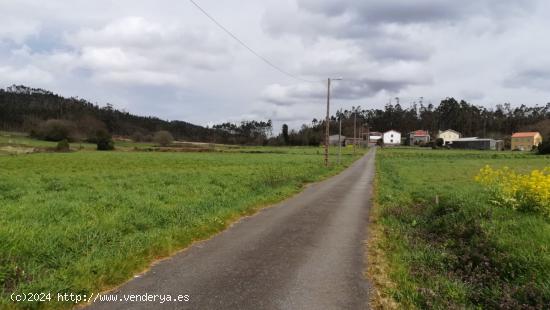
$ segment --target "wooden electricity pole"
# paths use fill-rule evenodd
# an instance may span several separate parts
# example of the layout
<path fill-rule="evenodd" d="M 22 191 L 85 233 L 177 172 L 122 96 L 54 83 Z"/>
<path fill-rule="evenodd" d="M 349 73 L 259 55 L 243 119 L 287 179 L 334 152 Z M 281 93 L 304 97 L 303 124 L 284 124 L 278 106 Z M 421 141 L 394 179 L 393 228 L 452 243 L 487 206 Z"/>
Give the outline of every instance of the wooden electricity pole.
<path fill-rule="evenodd" d="M 353 108 L 353 154 L 355 154 L 355 148 L 357 144 L 357 109 L 355 108 Z"/>
<path fill-rule="evenodd" d="M 330 98 L 330 94 L 331 80 L 332 79 L 328 78 L 327 83 L 327 106 L 326 115 L 325 136 L 325 156 L 324 160 L 325 162 L 325 166 L 328 167 L 329 161 L 328 163 L 329 147 L 329 114 Z"/>
<path fill-rule="evenodd" d="M 333 78 L 335 79 L 328 78 L 327 81 L 327 101 L 326 118 L 325 123 L 326 121 L 325 130 L 325 157 L 324 155 L 325 166 L 328 167 L 329 163 L 328 157 L 329 155 L 329 126 L 330 118 L 329 120 L 330 106 L 331 84 L 331 80 L 342 80 L 342 78 Z"/>
<path fill-rule="evenodd" d="M 341 151 L 342 143 L 341 139 L 342 127 L 342 112 L 340 108 L 339 119 L 339 137 L 338 142 L 339 146 L 338 151 L 338 165 L 342 164 L 341 163 Z"/>

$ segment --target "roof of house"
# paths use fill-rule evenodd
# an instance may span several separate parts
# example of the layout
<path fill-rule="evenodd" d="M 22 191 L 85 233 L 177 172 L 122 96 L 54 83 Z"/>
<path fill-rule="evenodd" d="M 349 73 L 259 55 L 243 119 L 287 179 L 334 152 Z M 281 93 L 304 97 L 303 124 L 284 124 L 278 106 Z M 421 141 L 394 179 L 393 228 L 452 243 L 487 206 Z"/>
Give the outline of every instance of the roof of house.
<path fill-rule="evenodd" d="M 488 138 L 469 137 L 468 137 L 464 138 L 461 138 L 453 141 L 453 143 L 456 142 L 472 142 L 489 141 L 499 141 L 501 140 L 496 140 Z"/>
<path fill-rule="evenodd" d="M 429 136 L 429 133 L 427 131 L 421 130 L 417 130 L 410 133 L 412 134 L 416 137 L 421 136 Z"/>
<path fill-rule="evenodd" d="M 440 134 L 441 134 L 445 132 L 452 132 L 457 134 L 460 135 L 460 132 L 450 129 L 446 129 L 448 130 L 441 131 Z"/>
<path fill-rule="evenodd" d="M 512 138 L 518 138 L 533 137 L 540 133 L 538 132 L 517 132 L 512 135 Z"/>

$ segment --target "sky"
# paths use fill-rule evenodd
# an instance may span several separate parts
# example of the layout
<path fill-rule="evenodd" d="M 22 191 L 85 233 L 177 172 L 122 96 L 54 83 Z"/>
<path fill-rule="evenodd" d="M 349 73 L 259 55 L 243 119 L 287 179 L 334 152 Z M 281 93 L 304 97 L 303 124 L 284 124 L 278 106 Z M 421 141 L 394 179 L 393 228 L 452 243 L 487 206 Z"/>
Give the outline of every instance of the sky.
<path fill-rule="evenodd" d="M 326 114 L 326 79 L 342 77 L 342 81 L 333 81 L 331 109 L 380 108 L 397 97 L 405 108 L 423 98 L 423 102 L 437 104 L 442 98 L 453 97 L 490 108 L 507 101 L 514 106 L 524 105 L 544 105 L 550 101 L 550 2 L 545 0 L 465 0 L 461 1 L 433 0 L 195 0 L 200 6 L 261 56 L 298 79 L 286 75 L 269 66 L 220 29 L 187 0 L 142 1 L 138 0 L 96 1 L 72 0 L 41 1 L 35 0 L 0 0 L 0 88 L 18 84 L 47 89 L 64 96 L 83 98 L 101 105 L 111 103 L 114 107 L 140 115 L 155 116 L 169 120 L 182 120 L 202 125 L 247 120 L 273 120 L 276 132 L 284 122 L 294 129 Z"/>

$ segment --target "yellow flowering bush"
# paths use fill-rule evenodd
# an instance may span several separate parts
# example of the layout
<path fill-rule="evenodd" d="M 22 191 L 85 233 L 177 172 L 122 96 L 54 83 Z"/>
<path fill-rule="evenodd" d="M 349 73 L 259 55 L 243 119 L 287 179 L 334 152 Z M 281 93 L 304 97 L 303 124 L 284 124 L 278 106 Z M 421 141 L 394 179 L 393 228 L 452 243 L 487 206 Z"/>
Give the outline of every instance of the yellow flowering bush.
<path fill-rule="evenodd" d="M 517 210 L 524 211 L 533 211 L 550 217 L 550 167 L 540 170 L 534 170 L 527 174 L 523 174 L 517 173 L 507 167 L 500 169 L 494 169 L 487 165 L 481 169 L 475 180 L 489 189 L 493 197 L 492 202 L 498 205 L 510 207 Z"/>

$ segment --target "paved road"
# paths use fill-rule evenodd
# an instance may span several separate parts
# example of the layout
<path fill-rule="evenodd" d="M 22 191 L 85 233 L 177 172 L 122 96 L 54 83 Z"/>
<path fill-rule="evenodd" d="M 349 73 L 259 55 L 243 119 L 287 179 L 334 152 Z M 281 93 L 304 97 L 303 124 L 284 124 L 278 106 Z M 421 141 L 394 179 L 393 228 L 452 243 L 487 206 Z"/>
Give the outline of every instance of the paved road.
<path fill-rule="evenodd" d="M 120 298 L 125 294 L 169 294 L 173 296 L 189 294 L 189 302 L 167 302 L 93 303 L 90 309 L 313 309 L 366 309 L 368 285 L 362 275 L 364 264 L 364 251 L 363 242 L 365 238 L 374 166 L 375 149 L 342 173 L 325 181 L 311 185 L 300 194 L 273 207 L 265 209 L 254 216 L 243 219 L 224 232 L 207 241 L 198 243 L 186 250 L 152 267 L 150 271 L 124 285 L 115 292 Z"/>

